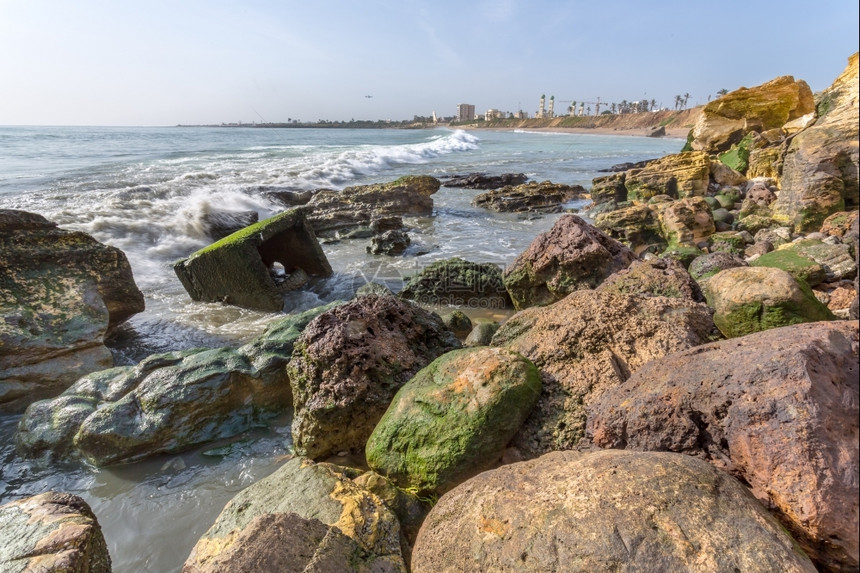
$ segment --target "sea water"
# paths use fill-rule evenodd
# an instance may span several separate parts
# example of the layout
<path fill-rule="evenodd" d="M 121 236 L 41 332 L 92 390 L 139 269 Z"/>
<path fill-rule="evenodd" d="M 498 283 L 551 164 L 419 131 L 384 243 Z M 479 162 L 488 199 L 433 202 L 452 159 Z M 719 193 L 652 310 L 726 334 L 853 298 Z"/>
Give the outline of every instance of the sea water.
<path fill-rule="evenodd" d="M 111 128 L 103 127 L 0 127 L 0 209 L 20 209 L 40 214 L 65 229 L 83 231 L 126 252 L 147 307 L 121 327 L 110 341 L 117 364 L 132 364 L 151 353 L 179 349 L 243 344 L 258 335 L 279 315 L 190 300 L 173 271 L 172 263 L 211 243 L 204 220 L 208 213 L 255 211 L 261 220 L 285 209 L 268 192 L 328 189 L 391 181 L 403 175 L 447 176 L 481 171 L 491 175 L 524 172 L 531 180 L 590 186 L 591 180 L 613 164 L 655 158 L 680 150 L 683 140 L 588 134 L 437 129 L 330 129 L 227 127 Z M 243 436 L 213 453 L 211 445 L 189 453 L 103 469 L 22 460 L 14 454 L 14 433 L 19 416 L 0 416 L 0 503 L 52 490 L 76 493 L 88 501 L 102 525 L 116 572 L 177 572 L 195 544 L 233 494 L 271 473 L 290 451 L 289 416 L 273 422 L 270 428 Z M 497 214 L 471 206 L 472 199 L 482 191 L 443 187 L 434 196 L 433 217 L 404 219 L 413 244 L 401 258 L 366 254 L 367 239 L 324 242 L 323 249 L 335 272 L 332 278 L 314 281 L 307 289 L 287 295 L 284 312 L 297 312 L 339 298 L 348 298 L 366 281 L 378 281 L 398 291 L 406 278 L 432 262 L 456 256 L 478 263 L 510 264 L 538 234 L 549 229 L 560 215 Z M 580 208 L 586 201 L 575 201 L 567 207 Z"/>

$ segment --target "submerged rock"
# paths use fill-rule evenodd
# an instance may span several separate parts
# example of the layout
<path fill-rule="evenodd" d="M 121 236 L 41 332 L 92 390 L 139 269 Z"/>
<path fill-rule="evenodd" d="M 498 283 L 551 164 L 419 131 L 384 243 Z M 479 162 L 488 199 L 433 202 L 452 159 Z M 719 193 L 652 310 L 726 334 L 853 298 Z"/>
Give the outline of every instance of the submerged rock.
<path fill-rule="evenodd" d="M 228 571 L 306 571 L 310 572 L 349 571 L 361 573 L 406 573 L 407 569 L 401 552 L 400 529 L 396 516 L 379 497 L 354 482 L 349 470 L 330 464 L 316 464 L 304 458 L 294 458 L 270 475 L 238 493 L 227 505 L 210 528 L 198 541 L 184 565 L 182 573 L 218 573 Z"/>
<path fill-rule="evenodd" d="M 365 295 L 322 314 L 309 323 L 296 343 L 287 370 L 293 394 L 295 415 L 291 426 L 296 452 L 311 458 L 320 459 L 343 452 L 362 452 L 368 437 L 388 407 L 397 390 L 422 368 L 443 353 L 460 347 L 460 343 L 452 332 L 447 329 L 438 316 L 410 303 L 391 296 Z"/>
<path fill-rule="evenodd" d="M 490 468 L 501 456 L 503 450 L 530 412 L 540 393 L 540 377 L 535 365 L 520 355 L 503 349 L 483 347 L 453 351 L 445 354 L 420 371 L 400 389 L 368 440 L 366 448 L 367 463 L 372 469 L 388 477 L 401 487 L 426 492 L 443 493 L 476 474 Z"/>
<path fill-rule="evenodd" d="M 466 306 L 474 308 L 488 308 L 501 309 L 511 306 L 511 301 L 504 284 L 500 267 L 492 263 L 476 263 L 456 257 L 432 263 L 410 278 L 398 296 L 424 304 L 444 306 Z"/>
<path fill-rule="evenodd" d="M 551 230 L 538 236 L 504 273 L 504 284 L 516 308 L 520 310 L 529 306 L 550 304 L 577 290 L 594 288 L 609 275 L 630 265 L 636 258 L 632 251 L 576 215 L 565 215 L 558 220 Z"/>
<path fill-rule="evenodd" d="M 809 554 L 828 571 L 856 570 L 858 566 L 858 365 L 858 322 L 839 321 L 794 325 L 703 346 L 651 361 L 635 372 L 628 381 L 604 394 L 588 411 L 588 432 L 592 441 L 600 447 L 677 452 L 701 458 L 741 479 L 766 506 L 775 510 Z"/>
<path fill-rule="evenodd" d="M 106 542 L 96 517 L 86 502 L 80 497 L 66 493 L 49 492 L 18 500 L 0 506 L 0 569 L 5 573 L 45 572 L 50 573 L 110 573 L 112 569 Z"/>
<path fill-rule="evenodd" d="M 427 517 L 416 542 L 412 564 L 412 573 L 434 573 L 462 571 L 525 572 L 560 571 L 590 573 L 600 571 L 675 571 L 816 572 L 813 565 L 775 519 L 735 479 L 694 458 L 672 453 L 605 451 L 585 455 L 573 452 L 556 452 L 531 461 L 512 464 L 479 475 L 443 496 Z"/>
<path fill-rule="evenodd" d="M 581 197 L 586 191 L 582 186 L 573 185 L 556 184 L 549 181 L 539 182 L 532 182 L 514 186 L 508 186 L 478 195 L 473 201 L 473 205 L 497 212 L 533 212 L 554 213 L 563 211 L 563 204 Z"/>
<path fill-rule="evenodd" d="M 583 436 L 585 428 L 585 408 L 607 389 L 623 382 L 638 368 L 650 360 L 704 343 L 715 332 L 710 310 L 703 304 L 681 299 L 584 290 L 573 293 L 551 306 L 527 309 L 514 315 L 494 335 L 492 345 L 520 353 L 535 363 L 541 372 L 542 390 L 538 403 L 512 443 L 524 456 L 533 457 L 550 451 L 575 448 Z"/>
<path fill-rule="evenodd" d="M 446 187 L 454 187 L 474 189 L 496 189 L 507 186 L 511 186 L 524 184 L 529 179 L 524 173 L 507 173 L 495 176 L 487 175 L 483 173 L 471 173 L 466 175 L 455 175 L 443 179 L 443 185 Z"/>
<path fill-rule="evenodd" d="M 713 321 L 725 337 L 731 338 L 792 324 L 825 320 L 831 320 L 835 318 L 825 305 L 818 301 L 806 284 L 797 280 L 784 270 L 767 267 L 738 267 L 724 270 L 711 277 L 703 289 L 709 304 L 714 310 Z"/>
<path fill-rule="evenodd" d="M 31 404 L 20 421 L 16 438 L 19 453 L 27 457 L 47 456 L 52 458 L 81 457 L 98 466 L 137 460 L 159 453 L 176 453 L 206 442 L 234 436 L 264 422 L 270 417 L 286 410 L 293 400 L 284 368 L 291 355 L 293 343 L 310 320 L 333 305 L 328 305 L 273 322 L 262 336 L 241 348 L 198 349 L 152 355 L 136 365 L 103 370 L 83 377 L 57 398 Z"/>
<path fill-rule="evenodd" d="M 382 254 L 389 256 L 395 256 L 403 254 L 411 243 L 411 239 L 404 231 L 397 229 L 382 232 L 373 236 L 370 245 L 365 248 L 368 253 L 377 255 Z"/>
<path fill-rule="evenodd" d="M 0 210 L 0 359 L 0 412 L 21 412 L 33 401 L 57 395 L 84 374 L 112 366 L 113 360 L 104 343 L 105 335 L 113 328 L 134 314 L 144 310 L 144 298 L 135 283 L 127 258 L 119 249 L 101 244 L 85 233 L 62 230 L 40 215 L 14 210 Z"/>
<path fill-rule="evenodd" d="M 174 264 L 176 274 L 193 300 L 207 302 L 222 302 L 256 310 L 275 312 L 283 309 L 283 292 L 301 287 L 310 276 L 331 276 L 332 270 L 301 208 L 296 208 L 250 226 L 192 254 L 187 258 Z M 278 274 L 275 264 L 280 265 L 284 274 Z"/>
<path fill-rule="evenodd" d="M 376 219 L 400 216 L 430 217 L 433 209 L 432 195 L 437 192 L 441 185 L 439 180 L 430 176 L 404 176 L 392 182 L 369 185 L 347 187 L 341 191 L 322 190 L 316 193 L 307 205 L 306 209 L 308 220 L 315 232 L 321 236 L 329 236 L 338 232 L 342 233 L 361 227 L 370 227 Z"/>

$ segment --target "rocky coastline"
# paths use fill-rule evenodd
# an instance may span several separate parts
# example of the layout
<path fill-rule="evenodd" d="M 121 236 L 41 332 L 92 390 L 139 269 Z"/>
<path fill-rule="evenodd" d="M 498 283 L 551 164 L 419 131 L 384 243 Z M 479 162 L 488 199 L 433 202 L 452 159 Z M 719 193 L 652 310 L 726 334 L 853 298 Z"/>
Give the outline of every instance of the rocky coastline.
<path fill-rule="evenodd" d="M 111 329 L 144 307 L 123 252 L 62 229 L 34 213 L 0 210 L 0 412 L 21 414 L 16 440 L 18 456 L 101 467 L 180 452 L 240 436 L 275 416 L 292 413 L 293 455 L 268 477 L 237 493 L 190 552 L 182 571 L 381 571 L 425 573 L 444 571 L 860 571 L 860 323 L 858 319 L 860 244 L 858 53 L 831 87 L 818 95 L 790 76 L 726 94 L 684 117 L 686 145 L 678 153 L 635 165 L 622 165 L 593 180 L 591 189 L 524 180 L 522 174 L 470 174 L 451 178 L 452 185 L 483 189 L 476 206 L 537 216 L 567 211 L 571 198 L 592 199 L 581 213 L 565 213 L 504 269 L 454 258 L 428 267 L 397 294 L 371 282 L 352 298 L 276 320 L 246 345 L 153 354 L 134 365 L 114 367 L 104 341 Z M 281 197 L 285 212 L 264 221 L 219 219 L 214 243 L 173 265 L 191 299 L 279 313 L 282 294 L 333 272 L 320 244 L 344 240 L 364 241 L 380 256 L 400 256 L 409 231 L 402 217 L 432 215 L 433 196 L 446 181 L 421 174 L 383 183 Z M 112 564 L 96 515 L 82 499 L 63 492 L 47 492 L 0 506 L 0 570 L 109 572 Z M 471 322 L 461 311 L 439 316 L 427 306 L 440 303 L 515 309 L 505 323 Z"/>

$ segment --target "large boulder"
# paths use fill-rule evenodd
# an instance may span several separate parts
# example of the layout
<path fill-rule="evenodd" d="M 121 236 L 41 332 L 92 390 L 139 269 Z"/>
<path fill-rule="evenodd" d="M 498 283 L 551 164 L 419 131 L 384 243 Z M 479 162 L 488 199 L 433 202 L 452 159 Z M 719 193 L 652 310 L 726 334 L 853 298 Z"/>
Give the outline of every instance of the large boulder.
<path fill-rule="evenodd" d="M 728 338 L 738 337 L 773 328 L 806 322 L 835 319 L 834 315 L 819 301 L 804 282 L 796 280 L 791 274 L 779 268 L 742 266 L 724 270 L 711 277 L 703 289 L 708 303 L 714 310 L 713 320 L 722 334 Z"/>
<path fill-rule="evenodd" d="M 804 280 L 811 288 L 821 282 L 834 282 L 843 279 L 852 279 L 857 273 L 857 266 L 849 244 L 832 244 L 813 239 L 803 239 L 780 247 L 775 251 L 763 255 L 751 263 L 754 266 L 769 266 L 784 269 L 797 278 Z"/>
<path fill-rule="evenodd" d="M 367 440 L 397 391 L 422 368 L 444 353 L 460 347 L 460 343 L 437 315 L 393 296 L 366 295 L 323 313 L 309 323 L 296 343 L 287 370 L 292 389 L 295 413 L 292 425 L 292 432 L 295 449 L 301 455 L 319 460 L 343 452 L 363 452 Z"/>
<path fill-rule="evenodd" d="M 813 111 L 815 106 L 812 91 L 804 81 L 795 79 L 791 76 L 783 76 L 753 88 L 740 88 L 706 104 L 692 130 L 692 149 L 711 153 L 727 151 L 733 144 L 737 144 L 750 132 L 760 132 L 781 127 L 787 122 L 801 117 Z"/>
<path fill-rule="evenodd" d="M 503 282 L 502 271 L 498 265 L 491 263 L 475 263 L 457 257 L 432 263 L 410 278 L 398 296 L 424 304 L 446 306 L 468 306 L 474 308 L 502 309 L 511 306 L 511 300 Z"/>
<path fill-rule="evenodd" d="M 858 322 L 839 321 L 796 325 L 717 342 L 652 361 L 636 371 L 627 382 L 607 392 L 588 411 L 588 432 L 592 441 L 600 447 L 671 451 L 699 457 L 746 482 L 756 497 L 778 513 L 807 551 L 829 571 L 857 570 L 858 564 L 858 394 Z"/>
<path fill-rule="evenodd" d="M 585 428 L 585 408 L 607 389 L 623 382 L 638 368 L 649 361 L 668 353 L 703 344 L 715 332 L 709 309 L 703 304 L 682 299 L 592 291 L 577 291 L 549 307 L 527 309 L 514 315 L 494 335 L 491 344 L 520 353 L 534 362 L 541 372 L 542 390 L 538 403 L 512 443 L 524 456 L 533 457 L 550 451 L 575 448 L 583 436 Z"/>
<path fill-rule="evenodd" d="M 57 395 L 82 375 L 112 366 L 113 360 L 103 341 L 109 330 L 144 308 L 144 298 L 135 283 L 127 258 L 119 249 L 101 244 L 85 233 L 62 230 L 40 215 L 14 210 L 0 210 L 0 305 L 0 412 L 21 412 L 33 401 Z"/>
<path fill-rule="evenodd" d="M 620 203 L 627 200 L 627 189 L 624 184 L 626 176 L 626 172 L 622 172 L 614 173 L 592 179 L 591 198 L 595 205 L 600 205 L 606 203 Z"/>
<path fill-rule="evenodd" d="M 306 207 L 309 224 L 318 235 L 325 236 L 336 233 L 342 233 L 362 227 L 370 227 L 373 221 L 378 219 L 399 216 L 429 217 L 432 213 L 433 207 L 432 195 L 440 189 L 442 183 L 432 176 L 405 176 L 391 182 L 378 184 L 345 187 L 342 191 L 323 190 L 316 193 Z"/>
<path fill-rule="evenodd" d="M 0 506 L 0 569 L 5 573 L 43 572 L 48 573 L 111 573 L 111 562 L 104 537 L 96 517 L 86 502 L 78 496 L 56 492 L 49 492 L 22 499 Z"/>
<path fill-rule="evenodd" d="M 814 566 L 777 522 L 737 480 L 698 459 L 672 453 L 605 451 L 585 455 L 573 452 L 555 452 L 535 460 L 508 465 L 475 477 L 442 497 L 430 513 L 418 535 L 412 561 L 412 573 L 440 573 L 466 571 L 523 572 L 565 571 L 586 573 L 608 571 L 814 572 Z"/>
<path fill-rule="evenodd" d="M 800 231 L 808 232 L 818 230 L 826 217 L 836 212 L 857 207 L 860 190 L 858 179 L 858 128 L 860 121 L 860 104 L 858 100 L 858 53 L 850 56 L 847 68 L 819 98 L 817 109 L 818 118 L 812 126 L 797 134 L 792 140 L 784 156 L 781 181 L 782 192 L 772 206 L 775 219 Z"/>
<path fill-rule="evenodd" d="M 628 294 L 638 294 L 679 298 L 696 302 L 704 302 L 704 297 L 698 284 L 680 262 L 669 258 L 654 258 L 647 260 L 635 261 L 627 268 L 610 275 L 596 290 Z"/>
<path fill-rule="evenodd" d="M 92 373 L 80 379 L 57 398 L 31 404 L 20 421 L 16 438 L 19 453 L 28 457 L 48 456 L 52 458 L 81 457 L 96 465 L 132 461 L 160 453 L 175 453 L 203 443 L 236 435 L 287 409 L 292 404 L 291 391 L 284 367 L 291 355 L 293 343 L 309 320 L 338 303 L 274 321 L 262 336 L 240 348 L 198 349 L 152 355 L 135 366 L 124 366 Z"/>
<path fill-rule="evenodd" d="M 406 573 L 406 566 L 401 553 L 399 524 L 395 515 L 380 498 L 352 480 L 357 474 L 330 464 L 316 464 L 304 458 L 295 458 L 287 462 L 272 474 L 238 493 L 227 505 L 210 528 L 198 541 L 184 565 L 182 573 L 218 573 L 226 571 L 268 572 L 281 571 L 384 573 Z"/>
<path fill-rule="evenodd" d="M 538 236 L 504 273 L 504 283 L 516 308 L 520 310 L 529 306 L 550 304 L 577 290 L 594 288 L 611 274 L 630 265 L 636 258 L 631 250 L 576 215 L 566 215 L 561 217 L 549 231 Z"/>
<path fill-rule="evenodd" d="M 540 393 L 540 376 L 534 364 L 520 355 L 500 348 L 479 347 L 454 351 L 445 354 L 420 371 L 399 391 L 367 442 L 366 457 L 369 466 L 405 489 L 442 493 L 491 466 L 500 458 L 503 450 L 530 412 Z"/>
<path fill-rule="evenodd" d="M 626 173 L 625 186 L 628 192 L 627 198 L 632 201 L 644 202 L 658 195 L 667 195 L 673 198 L 681 198 L 697 196 L 703 196 L 707 190 L 710 178 L 710 161 L 707 154 L 703 152 L 695 151 L 669 155 L 662 158 L 649 162 L 644 168 L 631 170 Z"/>
<path fill-rule="evenodd" d="M 706 283 L 708 279 L 723 270 L 730 268 L 748 266 L 748 263 L 740 256 L 725 252 L 719 252 L 719 251 L 698 256 L 689 264 L 688 271 L 693 279 L 697 281 L 699 285 L 703 287 Z"/>
<path fill-rule="evenodd" d="M 332 270 L 302 209 L 295 208 L 245 228 L 205 248 L 174 264 L 174 271 L 193 300 L 207 302 L 222 302 L 256 310 L 275 312 L 283 310 L 283 293 L 301 286 L 312 276 L 331 276 Z"/>
<path fill-rule="evenodd" d="M 710 206 L 702 197 L 690 197 L 659 206 L 658 210 L 661 227 L 663 235 L 669 245 L 695 246 L 715 232 L 715 225 Z"/>
<path fill-rule="evenodd" d="M 471 204 L 497 212 L 533 212 L 554 213 L 561 212 L 565 203 L 581 197 L 586 191 L 582 186 L 559 184 L 546 181 L 542 182 L 531 182 L 514 186 L 508 186 L 477 195 Z"/>
<path fill-rule="evenodd" d="M 631 205 L 605 213 L 601 213 L 595 217 L 595 225 L 609 236 L 621 242 L 630 248 L 636 255 L 647 250 L 660 252 L 666 248 L 668 244 L 665 240 L 657 211 L 648 205 Z"/>

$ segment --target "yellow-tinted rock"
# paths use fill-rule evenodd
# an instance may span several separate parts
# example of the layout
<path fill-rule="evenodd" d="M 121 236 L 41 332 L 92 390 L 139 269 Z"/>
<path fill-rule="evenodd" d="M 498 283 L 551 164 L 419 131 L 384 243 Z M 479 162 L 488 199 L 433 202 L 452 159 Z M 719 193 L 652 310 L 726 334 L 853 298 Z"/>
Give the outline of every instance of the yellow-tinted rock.
<path fill-rule="evenodd" d="M 648 163 L 643 169 L 632 169 L 627 172 L 625 182 L 629 200 L 644 202 L 658 195 L 667 195 L 674 198 L 680 198 L 704 195 L 708 187 L 710 172 L 710 161 L 706 153 L 694 151 L 670 155 Z"/>

